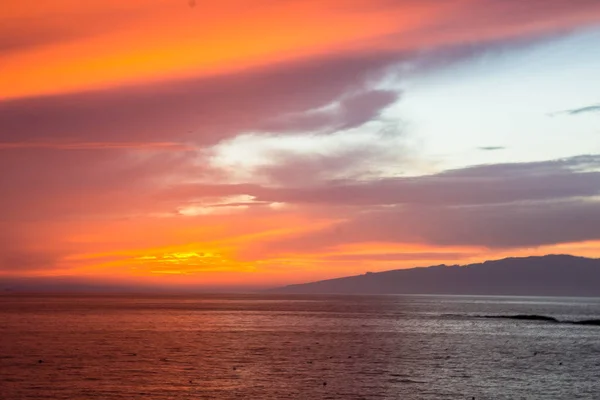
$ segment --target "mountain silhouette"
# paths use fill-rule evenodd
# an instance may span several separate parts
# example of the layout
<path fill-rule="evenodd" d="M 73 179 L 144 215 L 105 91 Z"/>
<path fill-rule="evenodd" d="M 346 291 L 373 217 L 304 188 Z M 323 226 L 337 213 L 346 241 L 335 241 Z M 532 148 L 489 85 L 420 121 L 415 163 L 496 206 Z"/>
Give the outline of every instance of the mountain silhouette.
<path fill-rule="evenodd" d="M 297 284 L 268 290 L 274 293 L 305 294 L 435 294 L 490 295 L 545 296 L 600 296 L 600 259 L 585 258 L 568 255 L 548 255 L 542 256 L 503 259 L 461 266 L 456 265 L 448 266 L 444 265 L 394 270 L 326 280 L 302 284 Z"/>

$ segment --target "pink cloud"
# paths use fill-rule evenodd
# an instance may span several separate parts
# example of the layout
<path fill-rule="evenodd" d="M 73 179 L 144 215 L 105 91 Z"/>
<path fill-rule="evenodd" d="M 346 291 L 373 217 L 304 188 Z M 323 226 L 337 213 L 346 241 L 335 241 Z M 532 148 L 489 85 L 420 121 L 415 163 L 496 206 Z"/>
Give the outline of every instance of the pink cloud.
<path fill-rule="evenodd" d="M 391 154 L 382 146 L 349 147 L 329 154 L 271 153 L 272 164 L 256 169 L 267 184 L 226 184 L 227 173 L 210 166 L 205 155 L 210 146 L 249 131 L 266 131 L 281 135 L 309 131 L 331 132 L 357 127 L 379 118 L 384 109 L 400 99 L 397 92 L 373 88 L 388 73 L 400 73 L 393 68 L 400 62 L 418 60 L 421 49 L 426 47 L 435 67 L 499 44 L 509 46 L 537 38 L 546 38 L 565 30 L 582 28 L 600 22 L 600 2 L 593 0 L 480 1 L 453 2 L 408 32 L 375 39 L 371 50 L 345 48 L 280 64 L 253 68 L 234 74 L 142 84 L 68 94 L 4 100 L 0 105 L 0 225 L 5 233 L 0 239 L 0 270 L 51 269 L 62 263 L 66 255 L 77 251 L 67 234 L 76 236 L 73 221 L 81 222 L 81 237 L 94 231 L 97 222 L 125 221 L 139 239 L 152 246 L 170 240 L 184 243 L 242 233 L 256 236 L 256 253 L 262 256 L 327 248 L 341 244 L 373 241 L 394 242 L 424 242 L 442 246 L 477 245 L 492 247 L 521 247 L 600 238 L 597 200 L 600 184 L 599 172 L 576 170 L 585 162 L 598 166 L 595 158 L 531 164 L 512 164 L 471 168 L 416 178 L 376 177 L 369 175 L 369 166 Z M 282 234 L 280 239 L 259 237 L 262 221 L 280 212 L 266 207 L 272 203 L 284 203 L 305 220 L 325 216 L 345 220 L 332 227 L 313 229 L 311 234 Z M 14 32 L 0 43 L 1 54 L 72 39 L 71 33 L 45 25 L 39 38 L 23 32 Z M 183 216 L 177 213 L 182 206 L 194 206 L 201 198 L 252 195 L 252 202 L 210 203 L 213 208 L 248 206 L 243 218 L 229 215 Z M 198 238 L 195 228 L 210 223 L 216 231 Z M 400 3 L 381 1 L 364 7 L 394 8 Z M 79 35 L 95 35 L 107 27 L 99 23 Z M 158 223 L 151 219 L 157 214 L 169 216 Z M 379 255 L 374 258 L 393 259 L 398 255 Z M 220 222 L 230 231 L 216 232 Z M 319 109 L 337 102 L 335 110 Z M 430 1 L 431 8 L 441 3 Z"/>

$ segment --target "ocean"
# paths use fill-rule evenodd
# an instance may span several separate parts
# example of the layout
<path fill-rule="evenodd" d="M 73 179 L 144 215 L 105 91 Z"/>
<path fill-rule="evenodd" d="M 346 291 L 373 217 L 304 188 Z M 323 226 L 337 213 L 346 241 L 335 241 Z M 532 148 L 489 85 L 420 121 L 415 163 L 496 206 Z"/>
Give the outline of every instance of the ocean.
<path fill-rule="evenodd" d="M 579 321 L 600 318 L 600 298 L 479 297 L 475 296 L 360 296 L 240 295 L 155 296 L 137 295 L 4 295 L 0 297 L 0 399 L 120 399 L 404 399 L 600 399 L 600 326 L 574 324 L 561 321 Z M 554 316 L 558 321 L 505 318 L 520 315 Z"/>

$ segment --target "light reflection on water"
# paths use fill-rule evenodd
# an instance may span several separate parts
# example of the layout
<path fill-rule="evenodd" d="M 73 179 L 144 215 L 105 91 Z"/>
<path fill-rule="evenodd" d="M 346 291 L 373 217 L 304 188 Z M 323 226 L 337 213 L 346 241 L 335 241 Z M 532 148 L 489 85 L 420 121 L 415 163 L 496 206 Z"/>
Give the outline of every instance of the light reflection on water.
<path fill-rule="evenodd" d="M 76 297 L 78 296 L 0 296 L 0 399 L 8 399 L 232 399 L 472 399 L 599 399 L 600 382 L 600 327 L 553 324 L 542 322 L 473 318 L 477 315 L 516 314 L 536 314 L 575 319 L 600 318 L 600 299 L 525 298 L 418 296 L 147 296 Z"/>

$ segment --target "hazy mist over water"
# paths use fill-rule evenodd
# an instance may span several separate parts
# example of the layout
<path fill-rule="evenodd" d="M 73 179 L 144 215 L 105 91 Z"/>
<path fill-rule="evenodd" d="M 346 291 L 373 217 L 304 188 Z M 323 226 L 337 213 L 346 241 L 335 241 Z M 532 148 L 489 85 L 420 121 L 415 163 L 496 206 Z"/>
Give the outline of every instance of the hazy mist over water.
<path fill-rule="evenodd" d="M 478 318 L 482 316 L 533 314 L 555 317 L 560 320 L 580 320 L 600 318 L 600 298 L 550 298 L 452 296 L 323 296 L 241 295 L 151 296 L 9 295 L 0 297 L 0 399 L 425 399 L 600 399 L 600 327 L 508 319 Z"/>

